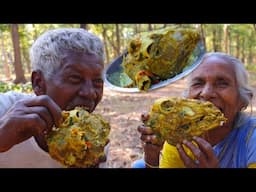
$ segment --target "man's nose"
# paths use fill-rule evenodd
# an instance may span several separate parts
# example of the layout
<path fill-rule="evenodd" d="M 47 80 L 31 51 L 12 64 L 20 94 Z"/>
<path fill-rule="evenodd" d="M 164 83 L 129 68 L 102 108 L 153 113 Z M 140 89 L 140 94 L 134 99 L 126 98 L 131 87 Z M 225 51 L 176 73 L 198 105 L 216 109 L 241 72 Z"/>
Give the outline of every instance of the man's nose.
<path fill-rule="evenodd" d="M 96 92 L 94 87 L 92 81 L 85 81 L 82 85 L 80 90 L 79 93 L 80 96 L 84 96 L 93 98 L 96 97 Z"/>

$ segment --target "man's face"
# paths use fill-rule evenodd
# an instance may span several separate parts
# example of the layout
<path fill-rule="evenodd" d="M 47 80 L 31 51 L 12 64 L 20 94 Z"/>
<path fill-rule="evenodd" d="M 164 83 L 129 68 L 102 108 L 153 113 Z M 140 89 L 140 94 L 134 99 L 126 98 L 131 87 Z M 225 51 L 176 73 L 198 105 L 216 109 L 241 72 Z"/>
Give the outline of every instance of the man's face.
<path fill-rule="evenodd" d="M 202 100 L 210 101 L 221 110 L 228 119 L 227 125 L 231 127 L 233 122 L 235 118 L 236 113 L 242 109 L 242 103 L 240 99 L 238 90 L 237 85 L 234 68 L 231 64 L 227 63 L 225 60 L 215 57 L 209 57 L 203 61 L 201 65 L 191 74 L 191 79 L 189 87 L 189 93 L 188 97 L 197 99 Z"/>
<path fill-rule="evenodd" d="M 46 86 L 45 93 L 49 96 L 59 105 L 62 110 L 69 110 L 73 109 L 77 106 L 81 106 L 86 107 L 89 112 L 92 112 L 100 101 L 102 97 L 103 93 L 103 81 L 102 77 L 103 67 L 103 61 L 95 55 L 89 55 L 89 54 L 66 51 L 66 55 L 63 61 L 61 68 L 50 79 L 46 81 Z"/>

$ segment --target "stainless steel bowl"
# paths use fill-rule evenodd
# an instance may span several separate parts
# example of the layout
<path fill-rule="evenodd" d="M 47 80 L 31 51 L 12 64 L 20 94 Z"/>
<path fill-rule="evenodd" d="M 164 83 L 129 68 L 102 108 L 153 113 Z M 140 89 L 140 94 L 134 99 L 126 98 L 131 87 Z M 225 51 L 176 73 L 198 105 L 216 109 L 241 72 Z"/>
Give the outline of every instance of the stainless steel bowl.
<path fill-rule="evenodd" d="M 128 87 L 123 87 L 121 81 L 121 76 L 125 76 L 126 75 L 123 70 L 123 68 L 121 64 L 124 56 L 128 53 L 126 52 L 121 55 L 112 61 L 105 70 L 103 76 L 104 74 L 104 81 L 108 88 L 115 91 L 124 92 L 141 92 L 137 87 L 133 87 L 127 88 Z M 148 91 L 150 91 L 163 87 L 172 83 L 186 76 L 192 72 L 192 71 L 198 67 L 201 62 L 203 56 L 205 52 L 205 48 L 203 43 L 201 40 L 197 45 L 193 52 L 191 56 L 191 59 L 189 59 L 190 63 L 189 62 L 185 68 L 184 68 L 182 72 L 176 75 L 171 78 L 161 81 L 159 83 L 151 85 L 151 86 Z M 129 78 L 128 75 L 127 78 Z"/>

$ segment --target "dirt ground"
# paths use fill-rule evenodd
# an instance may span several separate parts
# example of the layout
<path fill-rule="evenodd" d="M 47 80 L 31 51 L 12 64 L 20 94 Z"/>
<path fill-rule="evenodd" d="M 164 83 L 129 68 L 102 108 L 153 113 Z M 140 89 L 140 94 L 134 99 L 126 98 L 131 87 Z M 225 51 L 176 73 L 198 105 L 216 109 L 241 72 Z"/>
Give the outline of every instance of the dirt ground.
<path fill-rule="evenodd" d="M 181 79 L 167 86 L 145 93 L 129 93 L 119 92 L 112 90 L 105 85 L 104 90 L 104 95 L 102 100 L 95 111 L 95 113 L 99 113 L 103 115 L 111 124 L 110 141 L 109 151 L 106 166 L 110 168 L 130 168 L 133 161 L 134 161 L 142 157 L 143 150 L 140 141 L 140 136 L 137 130 L 137 126 L 141 124 L 140 117 L 141 113 L 148 111 L 151 105 L 157 97 L 158 98 L 168 96 L 181 96 L 182 93 L 186 85 L 185 79 Z M 254 97 L 252 111 L 255 116 L 256 109 L 256 100 Z"/>

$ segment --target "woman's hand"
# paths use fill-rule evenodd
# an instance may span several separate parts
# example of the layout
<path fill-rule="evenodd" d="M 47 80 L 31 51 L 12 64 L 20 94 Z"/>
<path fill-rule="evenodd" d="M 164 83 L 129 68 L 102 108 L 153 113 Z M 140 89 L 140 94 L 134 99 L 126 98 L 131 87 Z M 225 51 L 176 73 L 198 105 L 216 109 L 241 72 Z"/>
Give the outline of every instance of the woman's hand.
<path fill-rule="evenodd" d="M 154 133 L 150 127 L 147 127 L 143 124 L 138 126 L 138 131 L 140 132 L 141 136 L 140 138 L 142 142 L 142 144 L 144 151 L 144 159 L 146 163 L 146 164 L 156 167 L 154 166 L 159 166 L 159 157 L 161 149 L 162 149 L 163 143 L 159 141 Z M 141 115 L 141 119 L 143 123 L 149 118 L 149 115 L 144 113 L 144 114 Z M 151 166 L 146 166 L 149 167 Z"/>
<path fill-rule="evenodd" d="M 95 167 L 96 168 L 107 168 L 107 164 L 106 166 L 108 156 L 109 154 L 110 141 L 108 138 L 108 142 L 107 140 L 105 147 L 104 148 L 104 156 L 99 159 L 99 161 Z"/>
<path fill-rule="evenodd" d="M 219 162 L 213 151 L 211 144 L 209 143 L 205 140 L 199 137 L 195 137 L 197 136 L 193 137 L 193 141 L 198 145 L 198 147 L 194 144 L 193 143 L 186 140 L 183 141 L 183 144 L 189 149 L 190 149 L 193 154 L 195 158 L 195 160 L 194 160 L 188 156 L 185 152 L 183 147 L 179 144 L 177 145 L 177 149 L 180 155 L 180 156 L 184 163 L 185 167 L 190 168 L 219 168 Z"/>
<path fill-rule="evenodd" d="M 59 126 L 61 122 L 62 116 L 60 107 L 47 95 L 43 95 L 19 101 L 14 104 L 0 120 L 1 124 L 0 125 L 0 152 L 6 151 L 14 145 L 26 140 L 32 136 L 35 136 L 38 140 L 36 141 L 45 142 L 44 138 L 47 133 L 52 129 L 53 125 Z M 46 147 L 46 143 L 42 143 L 41 142 L 42 146 Z"/>

